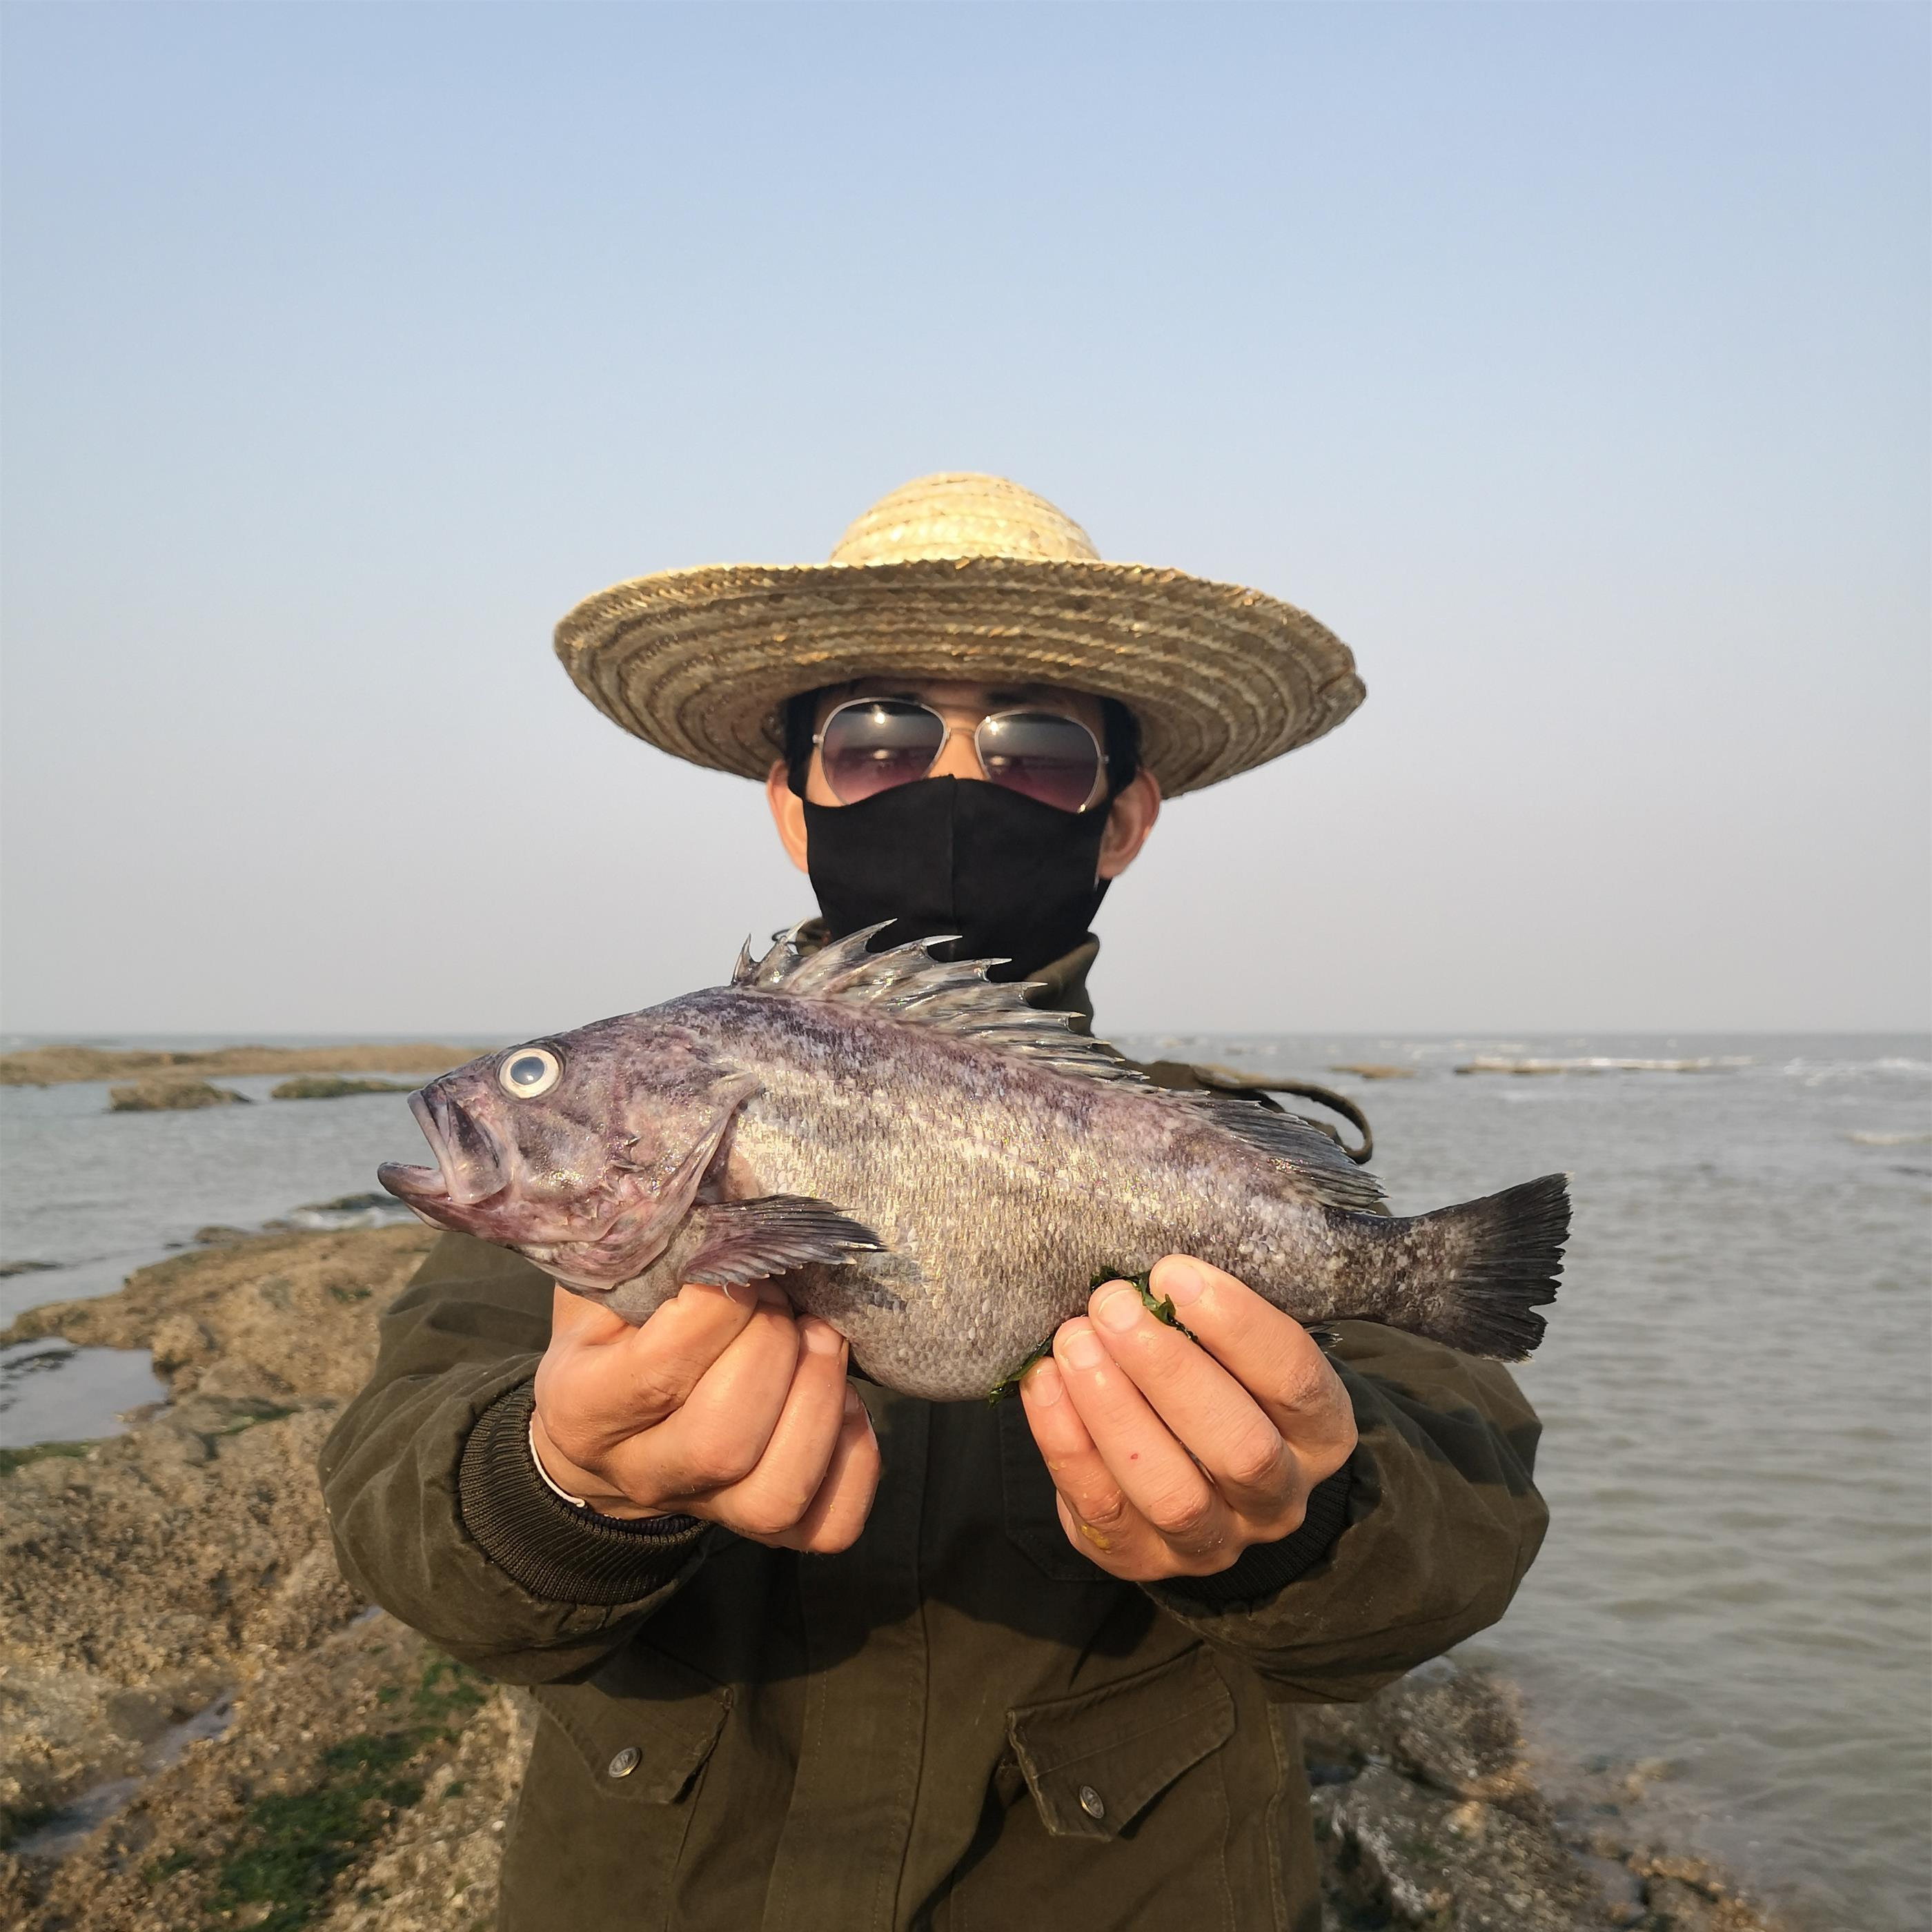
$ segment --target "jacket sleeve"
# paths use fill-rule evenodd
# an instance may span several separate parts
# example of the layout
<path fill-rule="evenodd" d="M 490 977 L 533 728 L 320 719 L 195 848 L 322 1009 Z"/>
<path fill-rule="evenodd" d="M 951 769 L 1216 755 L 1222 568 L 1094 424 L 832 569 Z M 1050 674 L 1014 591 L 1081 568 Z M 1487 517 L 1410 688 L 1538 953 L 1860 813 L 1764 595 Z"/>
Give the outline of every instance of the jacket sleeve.
<path fill-rule="evenodd" d="M 378 1358 L 368 1384 L 346 1408 L 325 1444 L 320 1461 L 324 1498 L 340 1570 L 351 1585 L 457 1657 L 508 1682 L 542 1682 L 595 1665 L 676 1592 L 703 1560 L 705 1527 L 689 1517 L 632 1525 L 572 1507 L 544 1484 L 529 1450 L 532 1378 L 549 1336 L 551 1283 L 526 1260 L 470 1238 L 442 1238 L 382 1320 Z"/>
<path fill-rule="evenodd" d="M 1161 1606 L 1216 1646 L 1243 1656 L 1289 1700 L 1354 1702 L 1494 1622 L 1502 1616 L 1541 1543 L 1548 1513 L 1531 1479 L 1539 1423 L 1506 1369 L 1376 1323 L 1342 1322 L 1336 1364 L 1352 1398 L 1360 1439 L 1348 1465 L 1310 1497 L 1310 1521 L 1284 1544 L 1250 1551 L 1224 1576 L 1149 1587 Z"/>

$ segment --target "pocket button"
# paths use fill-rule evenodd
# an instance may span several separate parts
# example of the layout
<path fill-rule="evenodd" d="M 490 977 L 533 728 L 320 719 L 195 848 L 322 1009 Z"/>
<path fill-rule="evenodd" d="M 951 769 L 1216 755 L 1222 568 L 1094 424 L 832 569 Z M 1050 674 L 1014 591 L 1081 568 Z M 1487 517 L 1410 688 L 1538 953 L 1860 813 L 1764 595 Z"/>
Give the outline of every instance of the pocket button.
<path fill-rule="evenodd" d="M 1082 1785 L 1078 1793 L 1078 1802 L 1083 1811 L 1096 1822 L 1103 1820 L 1106 1812 L 1105 1803 L 1098 1792 L 1090 1785 Z"/>
<path fill-rule="evenodd" d="M 640 1761 L 641 1754 L 636 1746 L 626 1745 L 611 1758 L 608 1767 L 608 1774 L 615 1780 L 628 1776 L 635 1769 Z"/>

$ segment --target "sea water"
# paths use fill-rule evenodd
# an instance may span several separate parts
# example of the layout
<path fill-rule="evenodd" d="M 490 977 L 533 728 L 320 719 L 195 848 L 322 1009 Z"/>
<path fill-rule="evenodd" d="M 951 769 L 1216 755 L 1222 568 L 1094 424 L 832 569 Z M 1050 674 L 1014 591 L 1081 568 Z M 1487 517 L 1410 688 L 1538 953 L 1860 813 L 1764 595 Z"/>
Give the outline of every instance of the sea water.
<path fill-rule="evenodd" d="M 1369 1112 L 1380 1174 L 1398 1211 L 1419 1211 L 1558 1168 L 1570 1172 L 1576 1213 L 1562 1291 L 1544 1348 L 1518 1372 L 1546 1424 L 1538 1477 L 1553 1511 L 1550 1538 L 1504 1621 L 1462 1648 L 1524 1686 L 1534 1738 L 1552 1762 L 1647 1761 L 1658 1772 L 1646 1811 L 1674 1841 L 1708 1850 L 1780 1900 L 1811 1932 L 1917 1932 L 1932 1895 L 1932 1697 L 1926 1665 L 1932 1637 L 1932 1045 L 1924 1037 L 1287 1038 L 1204 1034 L 1123 1041 L 1132 1052 L 1324 1080 Z M 260 1103 L 184 1114 L 111 1115 L 100 1085 L 0 1090 L 0 1258 L 57 1261 L 58 1271 L 0 1279 L 0 1312 L 109 1288 L 208 1222 L 248 1226 L 371 1186 L 378 1160 L 416 1158 L 421 1141 L 400 1096 L 267 1102 L 271 1078 L 219 1080 Z M 110 1350 L 46 1354 L 0 1361 L 0 1441 L 102 1434 L 146 1364 Z M 1708 1072 L 1457 1075 L 1477 1058 L 1742 1060 Z M 1396 1064 L 1414 1077 L 1372 1082 L 1326 1070 L 1344 1062 Z"/>

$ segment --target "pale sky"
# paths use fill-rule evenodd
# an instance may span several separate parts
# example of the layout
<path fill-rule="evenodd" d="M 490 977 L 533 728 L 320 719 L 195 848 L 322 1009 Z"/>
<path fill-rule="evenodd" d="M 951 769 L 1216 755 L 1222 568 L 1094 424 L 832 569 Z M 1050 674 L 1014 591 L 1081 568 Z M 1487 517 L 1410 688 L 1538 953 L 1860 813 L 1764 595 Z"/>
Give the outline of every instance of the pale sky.
<path fill-rule="evenodd" d="M 622 735 L 577 695 L 550 653 L 551 626 L 578 598 L 620 578 L 704 561 L 817 560 L 869 501 L 916 474 L 960 467 L 1010 474 L 1084 524 L 1103 553 L 1253 585 L 1310 609 L 1354 648 L 1369 700 L 1318 746 L 1174 806 L 1102 911 L 1096 999 L 1114 1030 L 1890 1029 L 1926 1024 L 1928 946 L 1928 17 L 1922 6 L 168 5 L 4 10 L 4 1026 L 11 1030 L 529 1034 L 648 1004 L 724 976 L 740 941 L 811 910 L 751 784 L 686 767 Z"/>

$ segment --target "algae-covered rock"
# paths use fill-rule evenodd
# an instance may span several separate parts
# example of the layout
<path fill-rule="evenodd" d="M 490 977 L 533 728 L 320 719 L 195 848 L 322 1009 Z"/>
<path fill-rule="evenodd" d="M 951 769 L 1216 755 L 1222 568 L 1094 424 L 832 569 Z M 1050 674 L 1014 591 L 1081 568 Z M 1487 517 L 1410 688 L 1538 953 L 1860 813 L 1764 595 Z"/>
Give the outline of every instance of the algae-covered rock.
<path fill-rule="evenodd" d="M 478 1048 L 417 1042 L 379 1042 L 304 1048 L 280 1048 L 246 1045 L 196 1052 L 107 1049 L 75 1045 L 56 1045 L 0 1054 L 0 1086 L 51 1084 L 144 1077 L 170 1069 L 178 1077 L 316 1072 L 434 1075 L 475 1058 Z"/>
<path fill-rule="evenodd" d="M 322 1437 L 374 1360 L 377 1317 L 436 1237 L 416 1226 L 271 1235 L 197 1250 L 136 1273 L 116 1294 L 28 1310 L 0 1342 L 56 1334 L 76 1343 L 152 1346 L 173 1402 L 116 1439 L 29 1451 L 0 1480 L 0 1926 L 39 1932 L 171 1932 L 260 1924 L 323 1932 L 470 1932 L 491 1920 L 502 1832 L 526 1757 L 532 1716 L 527 1697 L 484 1684 L 360 1600 L 338 1576 L 314 1468 Z M 1514 1695 L 1479 1671 L 1427 1665 L 1364 1706 L 1304 1709 L 1329 1925 L 1440 1932 L 1762 1932 L 1768 1922 L 1696 1861 L 1566 1838 L 1522 1762 Z M 232 1693 L 232 1716 L 156 1768 L 155 1735 Z M 60 1858 L 3 1847 L 66 1821 L 77 1843 Z M 88 1829 L 74 1800 L 119 1778 L 105 1816 Z M 1622 1886 L 1606 1897 L 1586 1861 L 1593 1856 Z"/>
<path fill-rule="evenodd" d="M 414 1090 L 413 1083 L 365 1078 L 350 1078 L 336 1076 L 302 1076 L 283 1081 L 272 1090 L 270 1098 L 278 1100 L 320 1100 L 374 1094 L 406 1093 Z"/>
<path fill-rule="evenodd" d="M 110 1111 L 129 1112 L 188 1110 L 236 1104 L 249 1104 L 246 1096 L 200 1081 L 152 1078 L 110 1089 Z"/>

